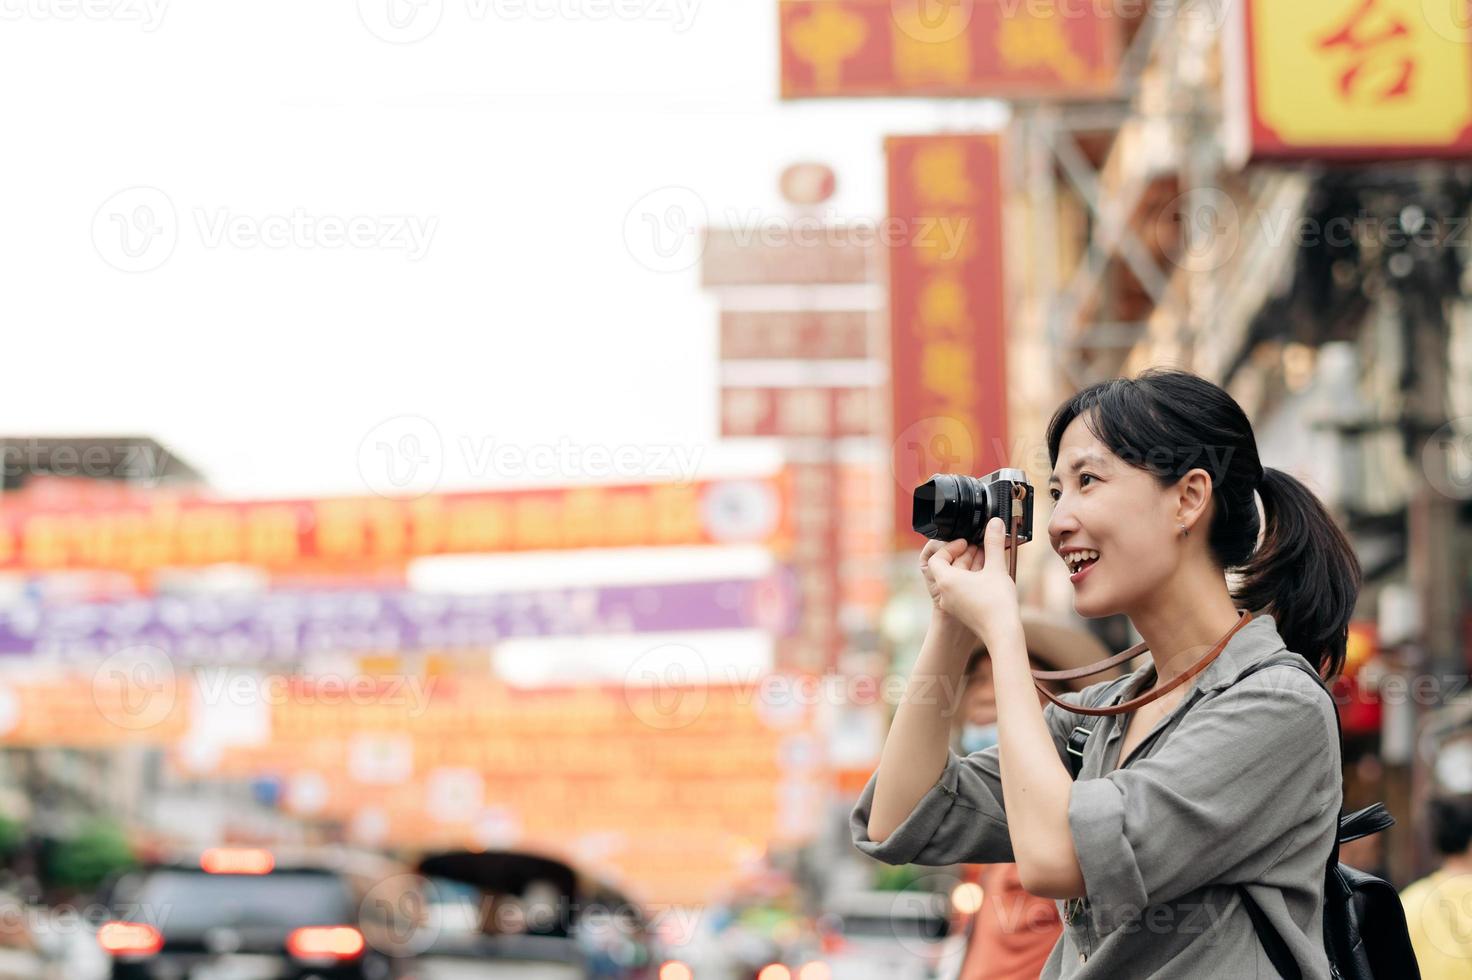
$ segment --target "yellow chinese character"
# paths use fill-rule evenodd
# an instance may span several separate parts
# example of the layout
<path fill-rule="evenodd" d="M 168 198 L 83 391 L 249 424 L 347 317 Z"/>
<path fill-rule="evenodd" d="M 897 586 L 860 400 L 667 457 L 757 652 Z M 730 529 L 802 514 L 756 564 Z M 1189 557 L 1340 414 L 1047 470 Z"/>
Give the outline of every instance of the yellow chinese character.
<path fill-rule="evenodd" d="M 948 215 L 935 218 L 921 218 L 911 226 L 909 245 L 917 264 L 933 267 L 950 263 L 963 264 L 969 262 L 975 255 L 977 250 L 976 219 L 969 215 Z"/>
<path fill-rule="evenodd" d="M 926 343 L 921 359 L 921 386 L 928 393 L 939 396 L 947 402 L 964 404 L 969 403 L 974 387 L 970 351 L 966 345 L 950 342 Z"/>
<path fill-rule="evenodd" d="M 966 306 L 966 291 L 958 280 L 948 277 L 935 277 L 926 282 L 920 293 L 917 314 L 920 335 L 927 338 L 945 335 L 960 337 L 965 335 L 968 317 Z"/>
<path fill-rule="evenodd" d="M 1062 17 L 1032 17 L 1018 15 L 1002 17 L 997 40 L 998 52 L 1004 67 L 1010 70 L 1023 70 L 1035 68 L 1051 69 L 1058 78 L 1070 83 L 1077 83 L 1086 79 L 1088 72 L 1086 63 L 1070 46 L 1064 31 Z"/>
<path fill-rule="evenodd" d="M 928 4 L 927 3 L 906 4 L 903 10 L 893 8 L 892 63 L 896 79 L 902 86 L 934 84 L 960 86 L 970 81 L 972 70 L 971 40 L 969 32 L 946 30 L 937 31 L 925 22 L 920 10 Z"/>
<path fill-rule="evenodd" d="M 836 91 L 840 88 L 843 63 L 861 49 L 868 35 L 868 29 L 864 19 L 833 4 L 819 4 L 811 15 L 793 24 L 787 31 L 789 47 L 796 56 L 813 67 L 816 88 L 821 91 Z"/>
<path fill-rule="evenodd" d="M 963 146 L 953 142 L 930 142 L 922 145 L 916 152 L 911 165 L 911 177 L 916 196 L 924 204 L 962 207 L 976 204 L 976 189 L 967 170 L 967 155 Z"/>
<path fill-rule="evenodd" d="M 1414 48 L 1406 21 L 1378 8 L 1378 0 L 1363 0 L 1342 23 L 1319 41 L 1318 48 L 1333 53 L 1339 48 L 1344 49 L 1344 66 L 1338 77 L 1339 94 L 1348 101 L 1358 95 L 1380 102 L 1409 96 L 1416 63 L 1410 55 Z M 1381 14 L 1377 22 L 1372 23 L 1375 14 Z"/>

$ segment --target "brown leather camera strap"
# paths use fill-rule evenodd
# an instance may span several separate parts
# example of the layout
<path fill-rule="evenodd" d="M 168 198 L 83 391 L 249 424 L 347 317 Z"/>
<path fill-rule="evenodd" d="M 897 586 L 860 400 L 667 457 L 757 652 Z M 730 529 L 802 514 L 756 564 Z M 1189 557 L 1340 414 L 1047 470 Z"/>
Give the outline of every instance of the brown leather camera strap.
<path fill-rule="evenodd" d="M 1035 685 L 1048 701 L 1072 713 L 1094 716 L 1118 715 L 1128 713 L 1165 695 L 1201 672 L 1222 652 L 1232 636 L 1254 617 L 1249 610 L 1240 610 L 1238 621 L 1200 660 L 1166 684 L 1158 687 L 1146 694 L 1110 707 L 1089 707 L 1068 703 L 1055 696 L 1042 685 L 1039 681 L 1071 681 L 1092 675 L 1123 664 L 1148 650 L 1143 641 L 1121 653 L 1093 664 L 1071 669 L 1050 671 L 1032 670 Z"/>

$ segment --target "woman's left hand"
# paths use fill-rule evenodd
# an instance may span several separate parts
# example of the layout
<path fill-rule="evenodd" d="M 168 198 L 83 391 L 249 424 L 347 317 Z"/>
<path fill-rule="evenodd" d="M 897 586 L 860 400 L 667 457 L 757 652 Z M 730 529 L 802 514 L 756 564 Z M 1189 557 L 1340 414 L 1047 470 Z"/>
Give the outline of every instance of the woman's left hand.
<path fill-rule="evenodd" d="M 953 562 L 947 549 L 938 550 L 929 560 L 929 569 L 938 587 L 937 604 L 942 610 L 969 628 L 990 648 L 1003 629 L 1020 626 L 1019 602 L 1016 586 L 1007 569 L 1006 537 L 1002 520 L 994 517 L 987 525 L 981 550 L 970 548 Z"/>

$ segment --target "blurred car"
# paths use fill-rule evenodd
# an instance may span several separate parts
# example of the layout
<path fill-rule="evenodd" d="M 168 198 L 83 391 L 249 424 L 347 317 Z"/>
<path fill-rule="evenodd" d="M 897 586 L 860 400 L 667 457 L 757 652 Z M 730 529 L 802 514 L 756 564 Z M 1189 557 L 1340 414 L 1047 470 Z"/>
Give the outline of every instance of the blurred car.
<path fill-rule="evenodd" d="M 418 878 L 390 861 L 339 852 L 312 852 L 291 855 L 253 848 L 214 848 L 193 859 L 154 864 L 126 873 L 108 884 L 100 896 L 111 916 L 97 930 L 97 942 L 110 958 L 112 980 L 390 980 L 412 976 L 403 943 L 417 925 L 405 918 L 423 905 L 412 896 Z"/>
<path fill-rule="evenodd" d="M 928 980 L 935 977 L 950 929 L 949 899 L 943 894 L 925 891 L 862 891 L 831 896 L 825 913 L 818 920 L 824 959 L 833 980 Z"/>
<path fill-rule="evenodd" d="M 658 945 L 641 910 L 625 896 L 595 876 L 552 857 L 517 851 L 458 851 L 429 856 L 418 865 L 428 884 L 430 933 L 416 964 L 416 980 L 656 980 L 658 976 Z"/>

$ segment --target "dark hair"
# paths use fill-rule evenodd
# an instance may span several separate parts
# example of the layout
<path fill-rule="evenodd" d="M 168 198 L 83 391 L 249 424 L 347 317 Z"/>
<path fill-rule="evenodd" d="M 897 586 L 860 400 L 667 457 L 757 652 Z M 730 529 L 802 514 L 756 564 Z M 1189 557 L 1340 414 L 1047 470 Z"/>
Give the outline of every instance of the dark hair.
<path fill-rule="evenodd" d="M 1250 422 L 1237 402 L 1218 385 L 1187 371 L 1157 368 L 1144 371 L 1135 378 L 1106 380 L 1079 391 L 1056 411 L 1046 429 L 1050 463 L 1056 466 L 1064 430 L 1081 415 L 1088 429 L 1124 463 L 1150 472 L 1166 488 L 1196 467 L 1208 471 L 1216 505 L 1207 534 L 1211 552 L 1221 569 L 1237 571 L 1240 580 L 1231 597 L 1240 608 L 1271 613 L 1287 648 L 1304 656 L 1328 679 L 1343 668 L 1349 624 L 1362 581 L 1361 568 L 1346 537 L 1311 490 L 1289 474 L 1261 465 Z M 1263 543 L 1257 545 L 1260 522 L 1253 491 L 1263 498 Z"/>
<path fill-rule="evenodd" d="M 1449 855 L 1466 853 L 1472 842 L 1472 796 L 1434 797 L 1427 800 L 1427 815 L 1433 844 L 1439 853 Z"/>

